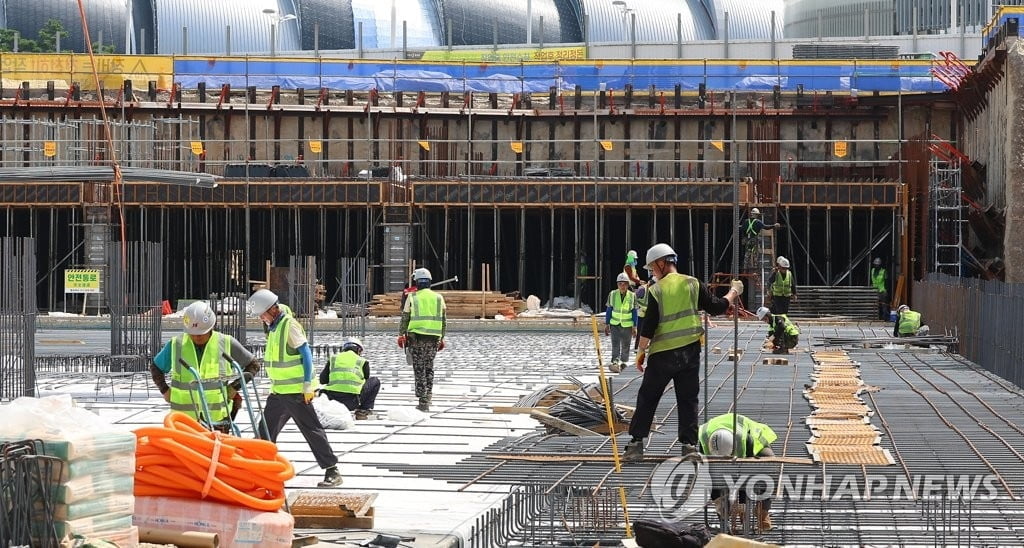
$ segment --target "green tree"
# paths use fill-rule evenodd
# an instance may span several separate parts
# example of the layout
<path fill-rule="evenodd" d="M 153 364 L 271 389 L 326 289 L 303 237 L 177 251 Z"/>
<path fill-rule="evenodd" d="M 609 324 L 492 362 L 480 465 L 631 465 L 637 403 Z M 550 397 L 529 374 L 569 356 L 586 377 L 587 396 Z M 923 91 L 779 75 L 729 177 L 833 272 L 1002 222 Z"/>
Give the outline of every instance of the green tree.
<path fill-rule="evenodd" d="M 50 18 L 38 32 L 38 41 L 41 51 L 48 52 L 56 52 L 56 47 L 57 37 L 59 36 L 62 42 L 66 44 L 65 40 L 69 37 L 69 32 L 65 30 L 62 24 L 59 20 Z M 67 49 L 66 47 L 61 49 Z"/>
<path fill-rule="evenodd" d="M 17 31 L 10 29 L 0 29 L 0 51 L 10 52 L 14 50 L 15 37 L 19 34 Z M 39 44 L 34 40 L 23 37 L 18 38 L 18 48 L 19 52 L 40 52 Z"/>

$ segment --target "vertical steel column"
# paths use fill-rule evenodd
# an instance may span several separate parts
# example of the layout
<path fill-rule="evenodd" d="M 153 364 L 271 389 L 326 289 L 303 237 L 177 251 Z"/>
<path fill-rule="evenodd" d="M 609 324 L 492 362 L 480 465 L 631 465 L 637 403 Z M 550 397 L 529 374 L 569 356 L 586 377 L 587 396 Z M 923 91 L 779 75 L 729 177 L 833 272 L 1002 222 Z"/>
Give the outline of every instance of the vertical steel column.
<path fill-rule="evenodd" d="M 161 244 L 149 242 L 126 242 L 126 253 L 122 254 L 122 243 L 112 242 L 107 245 L 107 257 L 109 268 L 109 282 L 106 287 L 106 296 L 110 308 L 111 328 L 111 355 L 116 356 L 140 356 L 146 358 L 156 355 L 161 346 L 163 248 Z"/>
<path fill-rule="evenodd" d="M 500 229 L 500 223 L 501 217 L 499 209 L 496 205 L 493 209 L 493 232 L 494 264 L 494 269 L 492 274 L 492 278 L 498 291 L 502 291 L 500 282 L 501 278 L 500 273 L 501 266 Z"/>
<path fill-rule="evenodd" d="M 519 235 L 518 268 L 518 290 L 522 292 L 525 291 L 525 270 L 526 248 L 526 232 L 525 228 L 526 222 L 526 216 L 525 207 L 521 206 L 520 209 Z"/>
<path fill-rule="evenodd" d="M 35 240 L 31 238 L 0 237 L 0 269 L 4 274 L 0 279 L 0 399 L 10 400 L 18 397 L 35 395 L 35 340 L 36 304 L 35 289 L 36 267 Z"/>
<path fill-rule="evenodd" d="M 553 303 L 553 299 L 555 295 L 554 277 L 555 257 L 555 214 L 553 205 L 550 209 L 550 227 L 549 244 L 550 248 L 549 265 L 549 306 Z"/>

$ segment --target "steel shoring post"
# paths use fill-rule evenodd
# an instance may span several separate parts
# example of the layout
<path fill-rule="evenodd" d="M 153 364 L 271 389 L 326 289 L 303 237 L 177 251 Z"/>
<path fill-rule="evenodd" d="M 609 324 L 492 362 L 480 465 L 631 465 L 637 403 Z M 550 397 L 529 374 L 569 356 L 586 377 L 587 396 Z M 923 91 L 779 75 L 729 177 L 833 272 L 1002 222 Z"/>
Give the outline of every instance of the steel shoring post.
<path fill-rule="evenodd" d="M 703 335 L 704 347 L 704 375 L 702 392 L 704 397 L 703 400 L 703 408 L 701 414 L 703 418 L 702 422 L 706 422 L 709 411 L 708 408 L 708 393 L 707 389 L 709 377 L 709 357 L 708 353 L 709 347 L 709 339 L 708 335 L 709 325 L 709 316 L 705 313 L 703 318 L 704 320 L 704 331 Z M 703 276 L 705 285 L 709 282 L 709 228 L 708 223 L 704 222 L 704 269 Z"/>
<path fill-rule="evenodd" d="M 736 113 L 736 92 L 730 92 L 730 105 L 732 109 L 731 148 L 735 167 L 732 171 L 733 185 L 733 216 L 732 221 L 733 243 L 732 271 L 734 279 L 739 279 L 739 244 L 740 240 L 739 227 L 739 172 L 738 153 L 736 139 L 737 124 Z M 732 431 L 734 440 L 737 432 L 738 400 L 738 368 L 740 357 L 738 353 L 739 311 L 738 306 L 734 306 L 733 323 L 733 395 L 732 399 L 733 419 Z M 735 444 L 734 452 L 739 452 L 741 444 Z"/>

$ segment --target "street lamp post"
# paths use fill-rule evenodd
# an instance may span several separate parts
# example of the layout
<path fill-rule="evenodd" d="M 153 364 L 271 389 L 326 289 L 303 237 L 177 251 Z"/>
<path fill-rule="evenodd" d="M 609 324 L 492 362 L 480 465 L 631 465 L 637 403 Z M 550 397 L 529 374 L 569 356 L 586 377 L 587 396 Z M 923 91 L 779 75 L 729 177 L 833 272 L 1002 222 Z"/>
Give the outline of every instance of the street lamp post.
<path fill-rule="evenodd" d="M 277 33 L 279 24 L 288 21 L 297 19 L 296 14 L 279 15 L 277 10 L 272 8 L 267 8 L 262 10 L 262 13 L 272 18 L 270 29 L 270 56 L 275 58 L 277 51 Z"/>

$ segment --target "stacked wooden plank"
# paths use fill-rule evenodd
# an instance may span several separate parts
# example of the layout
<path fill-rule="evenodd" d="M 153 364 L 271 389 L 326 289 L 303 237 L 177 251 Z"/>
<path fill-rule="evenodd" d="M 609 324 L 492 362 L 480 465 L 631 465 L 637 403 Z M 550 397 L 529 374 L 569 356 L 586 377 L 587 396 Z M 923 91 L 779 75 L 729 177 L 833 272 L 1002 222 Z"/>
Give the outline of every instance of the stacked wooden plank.
<path fill-rule="evenodd" d="M 895 463 L 888 451 L 879 446 L 881 434 L 869 421 L 873 413 L 859 395 L 867 388 L 860 376 L 859 362 L 852 361 L 846 351 L 817 351 L 811 355 L 815 362 L 814 371 L 811 376 L 813 382 L 803 393 L 814 409 L 806 421 L 812 435 L 806 447 L 816 462 L 840 464 L 888 465 Z"/>
<path fill-rule="evenodd" d="M 444 290 L 436 292 L 441 294 L 445 299 L 447 310 L 447 318 L 455 319 L 494 318 L 497 314 L 512 318 L 527 308 L 524 300 L 508 296 L 499 292 L 487 291 Z M 380 317 L 400 316 L 401 292 L 392 292 L 375 295 L 369 304 L 369 315 Z"/>

